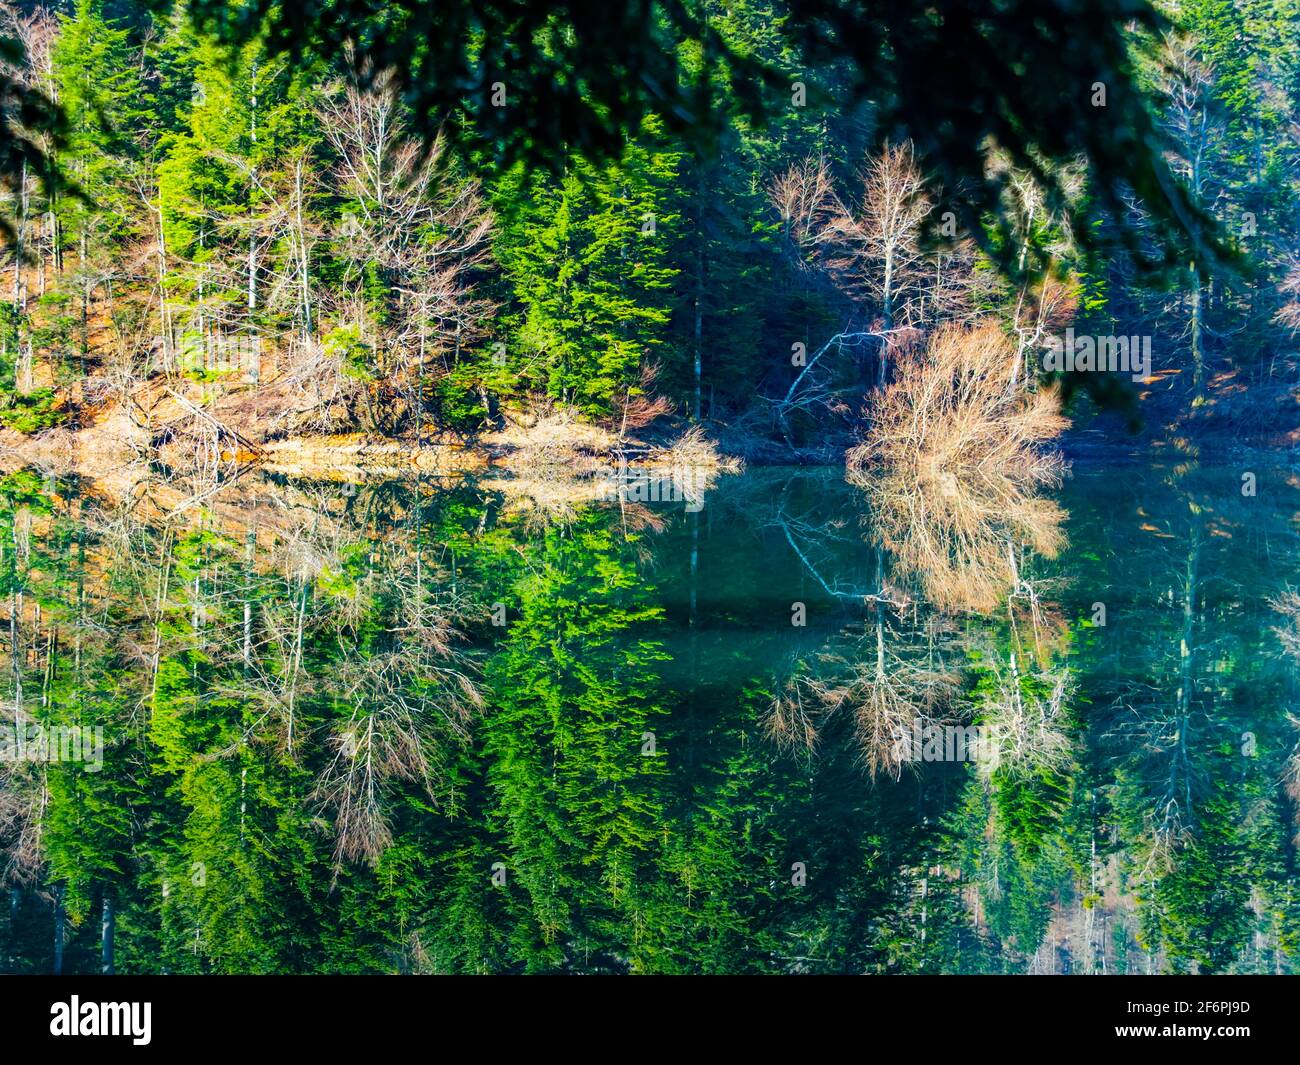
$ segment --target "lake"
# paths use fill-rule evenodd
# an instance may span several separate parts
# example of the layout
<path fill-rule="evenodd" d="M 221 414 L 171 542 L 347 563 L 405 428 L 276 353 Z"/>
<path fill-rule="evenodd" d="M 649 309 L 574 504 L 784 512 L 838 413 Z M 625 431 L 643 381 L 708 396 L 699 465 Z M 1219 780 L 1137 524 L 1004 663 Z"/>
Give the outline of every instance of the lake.
<path fill-rule="evenodd" d="M 1300 917 L 1296 870 L 1300 664 L 1295 657 L 1300 482 L 1292 470 L 1259 462 L 1217 467 L 1173 459 L 1076 465 L 1034 494 L 990 478 L 937 476 L 923 487 L 847 481 L 842 469 L 753 469 L 679 491 L 642 481 L 593 494 L 555 475 L 527 484 L 475 479 L 350 485 L 279 481 L 255 472 L 198 495 L 158 477 L 110 486 L 19 469 L 0 481 L 5 686 L 0 835 L 8 903 L 0 912 L 0 959 L 8 972 L 298 972 L 1293 972 Z"/>

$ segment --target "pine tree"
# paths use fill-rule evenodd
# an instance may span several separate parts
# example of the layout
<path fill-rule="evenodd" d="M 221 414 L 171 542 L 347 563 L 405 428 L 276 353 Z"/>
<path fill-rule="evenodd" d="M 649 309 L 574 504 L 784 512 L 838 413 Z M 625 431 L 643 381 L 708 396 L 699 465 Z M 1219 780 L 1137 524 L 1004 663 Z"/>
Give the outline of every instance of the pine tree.
<path fill-rule="evenodd" d="M 680 237 L 680 194 L 676 187 L 681 156 L 661 143 L 661 125 L 651 117 L 617 166 L 598 167 L 576 157 L 560 180 L 504 181 L 497 194 L 530 199 L 521 216 L 510 218 L 499 254 L 523 311 L 516 341 L 523 351 L 514 358 L 523 378 L 543 385 L 549 395 L 570 403 L 591 417 L 605 416 L 640 381 L 642 366 L 661 363 L 672 367 L 680 357 L 670 332 L 677 268 L 673 263 L 674 244 Z"/>
<path fill-rule="evenodd" d="M 113 293 L 113 281 L 129 268 L 121 250 L 139 236 L 141 207 L 133 187 L 142 151 L 142 131 L 148 123 L 147 101 L 127 29 L 105 18 L 99 0 L 79 0 L 73 14 L 64 17 L 59 36 L 52 50 L 53 79 L 68 122 L 67 144 L 59 159 L 73 186 L 56 200 L 55 268 L 62 272 L 72 254 L 73 271 L 64 281 L 79 299 L 79 345 L 83 375 L 89 348 L 90 303 L 97 290 Z"/>

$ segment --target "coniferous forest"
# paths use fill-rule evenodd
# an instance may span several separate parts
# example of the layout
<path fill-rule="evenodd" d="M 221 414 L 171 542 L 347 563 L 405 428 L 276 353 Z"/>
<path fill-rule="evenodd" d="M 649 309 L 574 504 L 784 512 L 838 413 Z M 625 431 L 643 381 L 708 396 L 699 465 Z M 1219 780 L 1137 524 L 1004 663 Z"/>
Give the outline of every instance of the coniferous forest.
<path fill-rule="evenodd" d="M 1296 974 L 1300 968 L 1300 8 L 1294 0 L 685 0 L 677 2 L 346 0 L 4 0 L 0 24 L 0 971 L 20 974 L 627 973 Z"/>

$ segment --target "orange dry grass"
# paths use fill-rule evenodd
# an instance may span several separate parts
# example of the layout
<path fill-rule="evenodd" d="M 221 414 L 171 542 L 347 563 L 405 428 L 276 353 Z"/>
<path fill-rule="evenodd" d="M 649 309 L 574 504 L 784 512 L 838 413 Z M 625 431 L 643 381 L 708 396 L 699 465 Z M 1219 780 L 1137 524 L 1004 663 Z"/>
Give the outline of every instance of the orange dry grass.
<path fill-rule="evenodd" d="M 1020 476 L 1045 481 L 1059 472 L 1060 460 L 1039 450 L 1042 444 L 1058 436 L 1069 425 L 1059 410 L 1059 398 L 1053 388 L 1029 393 L 1014 388 L 1015 349 L 1012 342 L 994 322 L 967 329 L 954 325 L 941 327 L 931 339 L 923 356 L 907 358 L 899 363 L 894 381 L 881 397 L 868 438 L 848 454 L 851 470 L 875 463 L 932 474 L 944 471 L 979 469 L 1020 472 Z"/>
<path fill-rule="evenodd" d="M 866 482 L 879 543 L 893 554 L 900 569 L 920 579 L 926 599 L 940 610 L 987 612 L 997 606 L 1005 595 L 1015 590 L 1019 569 L 1016 543 L 1026 543 L 1034 553 L 1053 558 L 1064 544 L 1063 513 L 1053 500 L 1027 492 L 1011 478 L 982 471 L 966 478 L 948 477 L 910 481 L 885 473 Z"/>
<path fill-rule="evenodd" d="M 1027 392 L 1013 385 L 1014 346 L 995 324 L 972 328 L 943 327 L 933 336 L 924 355 L 902 360 L 895 382 L 882 395 L 867 439 L 848 454 L 849 478 L 868 490 L 878 537 L 904 570 L 920 578 L 927 596 L 939 609 L 988 611 L 1020 580 L 1016 543 L 1027 544 L 1034 552 L 1052 557 L 1063 545 L 1062 512 L 1054 502 L 1035 493 L 1038 487 L 1057 481 L 1064 467 L 1060 456 L 1041 447 L 1067 426 L 1054 390 Z"/>

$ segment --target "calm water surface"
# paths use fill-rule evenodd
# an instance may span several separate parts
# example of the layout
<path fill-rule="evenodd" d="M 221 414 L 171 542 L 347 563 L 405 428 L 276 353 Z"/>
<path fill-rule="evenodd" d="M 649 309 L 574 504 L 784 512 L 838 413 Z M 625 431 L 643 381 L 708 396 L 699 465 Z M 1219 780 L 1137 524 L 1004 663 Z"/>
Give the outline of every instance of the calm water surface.
<path fill-rule="evenodd" d="M 116 972 L 1037 972 L 1296 971 L 1300 917 L 1291 779 L 1299 779 L 1300 662 L 1285 653 L 1296 624 L 1281 608 L 1297 577 L 1300 485 L 1292 471 L 1256 464 L 1253 496 L 1237 467 L 1077 464 L 1060 486 L 1034 494 L 1003 484 L 941 481 L 921 491 L 847 483 L 841 470 L 755 470 L 721 479 L 699 500 L 585 502 L 564 487 L 465 482 L 340 487 L 247 477 L 196 504 L 163 482 L 120 493 L 22 470 L 0 481 L 6 751 L 0 784 L 0 847 L 7 903 L 0 912 L 0 961 L 7 972 L 99 971 L 108 926 Z"/>

